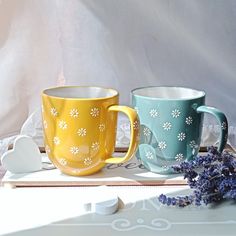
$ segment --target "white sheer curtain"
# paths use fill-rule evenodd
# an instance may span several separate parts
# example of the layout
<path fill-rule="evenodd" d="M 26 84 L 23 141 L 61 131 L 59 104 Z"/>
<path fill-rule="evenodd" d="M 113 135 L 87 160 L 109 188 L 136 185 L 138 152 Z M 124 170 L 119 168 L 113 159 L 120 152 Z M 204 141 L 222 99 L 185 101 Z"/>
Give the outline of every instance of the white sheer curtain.
<path fill-rule="evenodd" d="M 230 0 L 115 0 L 0 0 L 0 103 L 1 107 L 0 118 L 0 138 L 3 142 L 5 138 L 19 133 L 23 123 L 31 113 L 40 107 L 40 92 L 43 88 L 60 84 L 89 85 L 97 85 L 119 89 L 121 103 L 130 104 L 130 90 L 136 87 L 152 85 L 170 85 L 191 87 L 207 91 L 207 104 L 218 108 L 225 112 L 228 118 L 230 127 L 229 143 L 236 145 L 236 117 L 235 106 L 236 68 L 235 64 L 236 58 L 236 1 Z M 217 138 L 219 128 L 211 117 L 206 116 L 204 142 L 208 144 Z"/>

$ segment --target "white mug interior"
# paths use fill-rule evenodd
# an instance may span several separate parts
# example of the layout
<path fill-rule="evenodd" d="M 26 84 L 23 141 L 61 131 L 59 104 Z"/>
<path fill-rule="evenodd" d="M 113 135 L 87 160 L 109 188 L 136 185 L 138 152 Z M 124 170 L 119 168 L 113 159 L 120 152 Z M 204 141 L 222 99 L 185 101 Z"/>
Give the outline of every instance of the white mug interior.
<path fill-rule="evenodd" d="M 45 94 L 52 97 L 64 98 L 68 98 L 77 99 L 75 98 L 82 99 L 100 99 L 113 97 L 119 94 L 118 93 L 116 90 L 112 89 L 105 88 L 99 87 L 90 87 L 70 86 L 66 86 L 64 87 L 60 87 L 50 88 L 43 91 L 43 94 Z"/>
<path fill-rule="evenodd" d="M 138 88 L 133 90 L 132 93 L 134 96 L 138 96 L 152 98 L 170 100 L 182 100 L 199 98 L 205 96 L 205 92 L 204 91 L 200 91 L 189 88 L 177 87 L 145 87 L 141 88 Z"/>

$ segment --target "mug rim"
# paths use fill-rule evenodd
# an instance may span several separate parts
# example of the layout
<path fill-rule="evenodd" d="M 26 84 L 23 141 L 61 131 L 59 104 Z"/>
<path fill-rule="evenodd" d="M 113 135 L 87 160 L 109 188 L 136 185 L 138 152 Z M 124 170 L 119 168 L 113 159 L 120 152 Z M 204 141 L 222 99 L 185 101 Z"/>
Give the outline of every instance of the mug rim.
<path fill-rule="evenodd" d="M 87 86 L 68 85 L 64 86 L 56 86 L 47 88 L 42 90 L 41 95 L 44 96 L 50 97 L 56 99 L 76 100 L 81 100 L 85 101 L 92 100 L 104 100 L 114 98 L 118 96 L 119 96 L 119 92 L 116 89 L 99 86 Z M 97 89 L 101 89 L 108 92 L 109 91 L 113 93 L 115 94 L 109 96 L 93 97 L 76 97 L 62 96 L 58 96 L 47 94 L 48 91 L 51 91 L 61 89 L 67 89 L 70 88 L 78 88 L 82 89 L 87 88 Z"/>
<path fill-rule="evenodd" d="M 205 97 L 206 94 L 205 91 L 201 90 L 198 90 L 193 88 L 178 86 L 144 86 L 142 87 L 138 87 L 131 90 L 131 92 L 132 96 L 142 98 L 153 100 L 173 101 L 185 101 L 192 100 L 200 98 Z M 186 98 L 166 98 L 155 96 L 149 96 L 145 95 L 135 94 L 135 92 L 147 89 L 151 89 L 152 88 L 166 88 L 177 89 L 181 89 L 185 90 L 198 92 L 200 94 L 201 92 L 201 95 L 197 96 L 194 96 Z"/>

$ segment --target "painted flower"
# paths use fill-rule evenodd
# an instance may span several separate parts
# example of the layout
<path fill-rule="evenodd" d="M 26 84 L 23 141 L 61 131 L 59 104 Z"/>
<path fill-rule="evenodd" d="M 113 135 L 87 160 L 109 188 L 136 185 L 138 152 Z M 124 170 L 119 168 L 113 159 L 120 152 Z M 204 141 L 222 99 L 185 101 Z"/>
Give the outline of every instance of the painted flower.
<path fill-rule="evenodd" d="M 158 147 L 162 150 L 166 148 L 167 146 L 166 142 L 165 141 L 161 141 L 158 143 Z"/>
<path fill-rule="evenodd" d="M 55 137 L 54 136 L 53 141 L 55 145 L 59 145 L 60 143 L 61 142 L 59 137 Z"/>
<path fill-rule="evenodd" d="M 93 117 L 97 117 L 99 114 L 99 109 L 95 107 L 96 108 L 92 108 L 90 112 L 90 115 Z"/>
<path fill-rule="evenodd" d="M 70 148 L 70 152 L 74 155 L 77 155 L 79 152 L 79 148 L 75 146 L 74 146 Z"/>
<path fill-rule="evenodd" d="M 175 160 L 179 162 L 183 161 L 184 157 L 185 156 L 181 153 L 180 153 L 175 156 Z"/>
<path fill-rule="evenodd" d="M 87 165 L 87 166 L 92 164 L 92 159 L 89 157 L 88 157 L 84 159 L 84 164 Z"/>
<path fill-rule="evenodd" d="M 147 159 L 153 159 L 154 157 L 152 152 L 148 151 L 147 151 L 145 155 Z"/>
<path fill-rule="evenodd" d="M 72 109 L 71 109 L 69 114 L 70 114 L 71 117 L 76 118 L 79 116 L 79 112 L 78 109 L 74 108 Z"/>
<path fill-rule="evenodd" d="M 57 116 L 58 116 L 58 110 L 57 112 L 56 108 L 52 107 L 54 108 L 51 108 L 51 113 L 54 117 Z"/>
<path fill-rule="evenodd" d="M 67 165 L 67 161 L 63 158 L 60 158 L 62 159 L 58 159 L 60 160 L 58 161 L 61 165 L 66 166 Z"/>
<path fill-rule="evenodd" d="M 99 128 L 100 132 L 103 132 L 105 129 L 105 124 L 100 124 L 98 128 Z"/>
<path fill-rule="evenodd" d="M 99 142 L 96 142 L 92 143 L 91 147 L 92 149 L 97 151 L 99 148 L 100 147 Z"/>
<path fill-rule="evenodd" d="M 225 130 L 227 129 L 227 125 L 226 122 L 222 122 L 221 127 L 224 131 Z"/>
<path fill-rule="evenodd" d="M 64 120 L 60 120 L 59 123 L 59 128 L 63 130 L 67 129 L 67 124 Z"/>
<path fill-rule="evenodd" d="M 176 109 L 172 110 L 171 114 L 173 118 L 178 118 L 179 117 L 181 113 L 179 109 Z"/>
<path fill-rule="evenodd" d="M 144 126 L 143 132 L 144 136 L 150 136 L 151 132 L 149 128 L 145 127 Z"/>
<path fill-rule="evenodd" d="M 158 112 L 157 109 L 151 109 L 149 113 L 152 118 L 154 118 L 158 116 Z"/>
<path fill-rule="evenodd" d="M 78 135 L 82 137 L 85 136 L 86 136 L 87 132 L 86 128 L 79 128 L 77 132 Z"/>
<path fill-rule="evenodd" d="M 187 117 L 185 121 L 187 125 L 191 125 L 193 122 L 193 120 L 191 116 Z"/>
<path fill-rule="evenodd" d="M 196 140 L 192 140 L 191 142 L 190 140 L 189 146 L 193 149 L 195 149 L 197 146 L 196 142 L 194 141 Z"/>
<path fill-rule="evenodd" d="M 163 129 L 168 131 L 169 130 L 171 129 L 172 125 L 170 122 L 165 122 L 163 125 Z"/>
<path fill-rule="evenodd" d="M 182 132 L 180 133 L 179 133 L 177 137 L 179 141 L 181 141 L 185 140 L 186 136 L 186 134 Z"/>
<path fill-rule="evenodd" d="M 139 124 L 138 120 L 135 120 L 133 124 L 133 126 L 134 130 L 140 129 L 139 128 Z"/>

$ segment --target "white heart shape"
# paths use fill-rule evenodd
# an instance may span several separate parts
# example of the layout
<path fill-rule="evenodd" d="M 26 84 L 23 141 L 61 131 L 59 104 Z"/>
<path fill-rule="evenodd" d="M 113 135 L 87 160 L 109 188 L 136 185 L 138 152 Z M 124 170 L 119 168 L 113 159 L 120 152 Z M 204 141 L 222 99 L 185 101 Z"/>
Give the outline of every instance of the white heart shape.
<path fill-rule="evenodd" d="M 37 171 L 41 169 L 42 168 L 42 164 L 41 155 L 38 147 L 31 137 L 24 135 L 19 135 L 15 140 L 13 145 L 13 149 L 6 152 L 5 152 L 1 158 L 1 161 L 4 168 L 9 171 L 16 174 L 19 173 L 24 173 Z"/>

